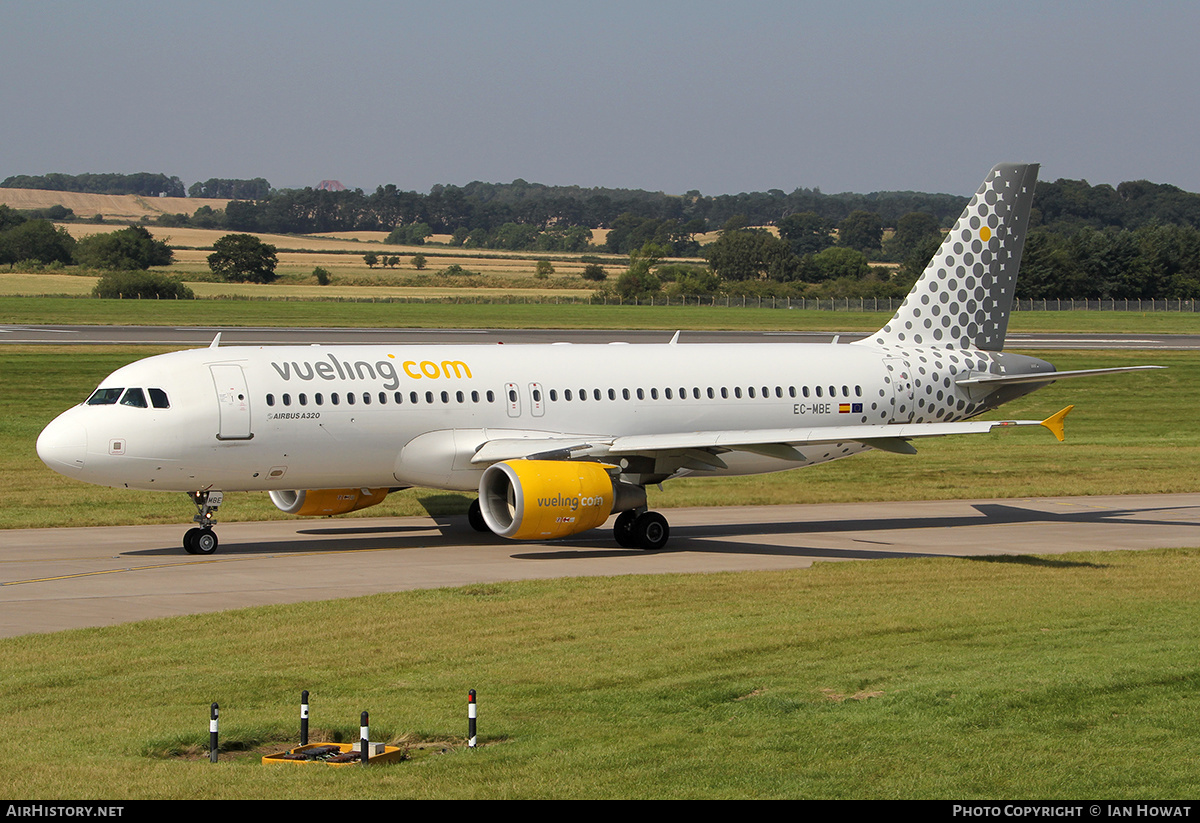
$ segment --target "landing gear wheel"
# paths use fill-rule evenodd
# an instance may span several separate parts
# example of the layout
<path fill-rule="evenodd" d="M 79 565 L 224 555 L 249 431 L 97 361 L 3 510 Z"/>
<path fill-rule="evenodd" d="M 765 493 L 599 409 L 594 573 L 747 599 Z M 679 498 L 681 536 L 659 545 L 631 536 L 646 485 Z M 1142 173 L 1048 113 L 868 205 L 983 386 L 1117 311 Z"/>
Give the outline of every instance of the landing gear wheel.
<path fill-rule="evenodd" d="M 634 510 L 628 510 L 619 514 L 614 524 L 613 530 L 614 538 L 621 547 L 631 549 L 639 547 L 634 532 L 634 525 L 638 515 Z"/>
<path fill-rule="evenodd" d="M 490 530 L 483 516 L 478 498 L 470 504 L 468 515 L 468 520 L 471 527 L 478 532 L 489 533 Z"/>
<path fill-rule="evenodd" d="M 189 554 L 208 555 L 215 553 L 219 543 L 216 533 L 210 529 L 194 528 L 186 531 L 183 543 L 185 549 Z"/>
<path fill-rule="evenodd" d="M 657 512 L 645 512 L 636 518 L 633 527 L 633 535 L 637 546 L 646 551 L 658 550 L 664 547 L 669 538 L 669 526 L 665 518 Z"/>

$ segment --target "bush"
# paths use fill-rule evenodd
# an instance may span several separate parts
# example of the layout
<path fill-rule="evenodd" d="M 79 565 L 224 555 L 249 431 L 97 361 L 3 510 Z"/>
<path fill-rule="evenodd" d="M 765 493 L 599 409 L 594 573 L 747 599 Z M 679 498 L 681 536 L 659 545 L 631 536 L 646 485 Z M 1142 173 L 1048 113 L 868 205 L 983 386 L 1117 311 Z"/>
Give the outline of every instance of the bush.
<path fill-rule="evenodd" d="M 78 241 L 75 252 L 76 261 L 89 268 L 116 270 L 135 270 L 168 265 L 173 261 L 173 252 L 164 242 L 155 240 L 148 230 L 139 226 L 133 226 L 111 233 L 93 235 Z"/>
<path fill-rule="evenodd" d="M 93 297 L 113 299 L 194 299 L 194 294 L 191 289 L 181 282 L 165 275 L 141 271 L 121 271 L 105 274 L 93 289 Z"/>
<path fill-rule="evenodd" d="M 313 275 L 320 286 L 328 285 L 331 281 L 331 276 L 329 270 L 319 266 L 314 268 Z"/>

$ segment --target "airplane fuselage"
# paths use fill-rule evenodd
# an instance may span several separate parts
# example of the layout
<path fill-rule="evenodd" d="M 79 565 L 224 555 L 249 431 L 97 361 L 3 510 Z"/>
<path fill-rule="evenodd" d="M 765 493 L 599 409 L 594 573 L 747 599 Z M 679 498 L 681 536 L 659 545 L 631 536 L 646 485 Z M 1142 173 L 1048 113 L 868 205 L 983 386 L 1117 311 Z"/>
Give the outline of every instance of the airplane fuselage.
<path fill-rule="evenodd" d="M 1037 385 L 984 394 L 955 384 L 964 374 L 1054 371 L 1048 363 L 1019 355 L 939 349 L 892 351 L 867 345 L 762 344 L 584 345 L 562 343 L 534 345 L 233 347 L 192 350 L 150 357 L 113 372 L 87 402 L 63 413 L 39 440 L 39 452 L 64 474 L 104 485 L 167 491 L 423 486 L 473 491 L 485 466 L 471 464 L 468 456 L 484 441 L 499 438 L 562 436 L 599 437 L 709 431 L 812 428 L 964 420 Z M 801 460 L 743 451 L 725 456 L 714 474 L 760 473 L 810 465 L 864 451 L 862 444 L 846 442 L 805 450 Z M 124 391 L 141 388 L 140 405 L 129 405 Z M 166 398 L 166 408 L 155 408 L 151 388 Z M 657 483 L 653 466 L 639 473 Z"/>

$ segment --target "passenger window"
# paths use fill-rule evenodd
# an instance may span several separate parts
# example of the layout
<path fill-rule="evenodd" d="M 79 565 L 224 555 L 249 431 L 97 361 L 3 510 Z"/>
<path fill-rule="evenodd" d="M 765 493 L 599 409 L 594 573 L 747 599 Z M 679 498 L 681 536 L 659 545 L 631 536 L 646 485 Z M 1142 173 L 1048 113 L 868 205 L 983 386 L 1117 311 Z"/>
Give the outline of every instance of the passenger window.
<path fill-rule="evenodd" d="M 144 392 L 139 388 L 129 388 L 121 399 L 120 404 L 133 407 L 142 408 L 147 408 L 147 403 Z"/>
<path fill-rule="evenodd" d="M 355 396 L 352 392 L 348 392 L 346 396 L 346 401 L 347 405 L 354 405 L 355 401 Z"/>
<path fill-rule="evenodd" d="M 340 395 L 336 392 L 331 394 L 330 399 L 332 405 L 339 405 L 340 401 Z"/>
<path fill-rule="evenodd" d="M 303 406 L 307 406 L 307 395 L 304 393 L 300 393 L 298 396 L 299 405 Z"/>
<path fill-rule="evenodd" d="M 123 388 L 102 388 L 96 390 L 86 402 L 87 405 L 109 405 L 116 404 L 121 395 L 124 390 Z"/>
<path fill-rule="evenodd" d="M 273 394 L 269 393 L 266 396 L 266 402 L 267 406 L 272 407 L 275 405 L 275 399 Z"/>
<path fill-rule="evenodd" d="M 315 404 L 319 406 L 323 404 L 324 399 L 322 393 L 315 393 L 314 400 Z"/>
<path fill-rule="evenodd" d="M 290 394 L 284 393 L 282 396 L 282 401 L 284 406 L 291 406 L 291 399 Z"/>
<path fill-rule="evenodd" d="M 165 409 L 170 407 L 169 401 L 165 391 L 159 388 L 150 388 L 148 391 L 153 408 L 158 408 Z"/>

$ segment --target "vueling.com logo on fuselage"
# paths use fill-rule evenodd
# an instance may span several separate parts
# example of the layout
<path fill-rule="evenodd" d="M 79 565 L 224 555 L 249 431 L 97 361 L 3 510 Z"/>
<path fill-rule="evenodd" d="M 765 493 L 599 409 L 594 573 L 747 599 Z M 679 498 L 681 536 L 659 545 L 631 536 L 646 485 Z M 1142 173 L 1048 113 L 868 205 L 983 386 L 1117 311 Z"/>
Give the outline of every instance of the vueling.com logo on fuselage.
<path fill-rule="evenodd" d="M 307 381 L 318 379 L 329 381 L 384 380 L 383 389 L 394 390 L 400 386 L 400 375 L 394 362 L 396 356 L 388 354 L 388 360 L 380 360 L 373 363 L 363 360 L 352 362 L 339 360 L 330 352 L 328 360 L 271 362 L 271 365 L 284 381 L 295 379 Z M 471 368 L 463 361 L 458 360 L 430 361 L 405 360 L 400 363 L 400 370 L 411 379 L 459 379 L 472 377 Z"/>
<path fill-rule="evenodd" d="M 560 493 L 552 497 L 541 497 L 537 498 L 538 507 L 549 508 L 568 509 L 575 512 L 581 507 L 586 508 L 603 506 L 606 502 L 603 497 L 581 497 L 565 496 Z"/>

